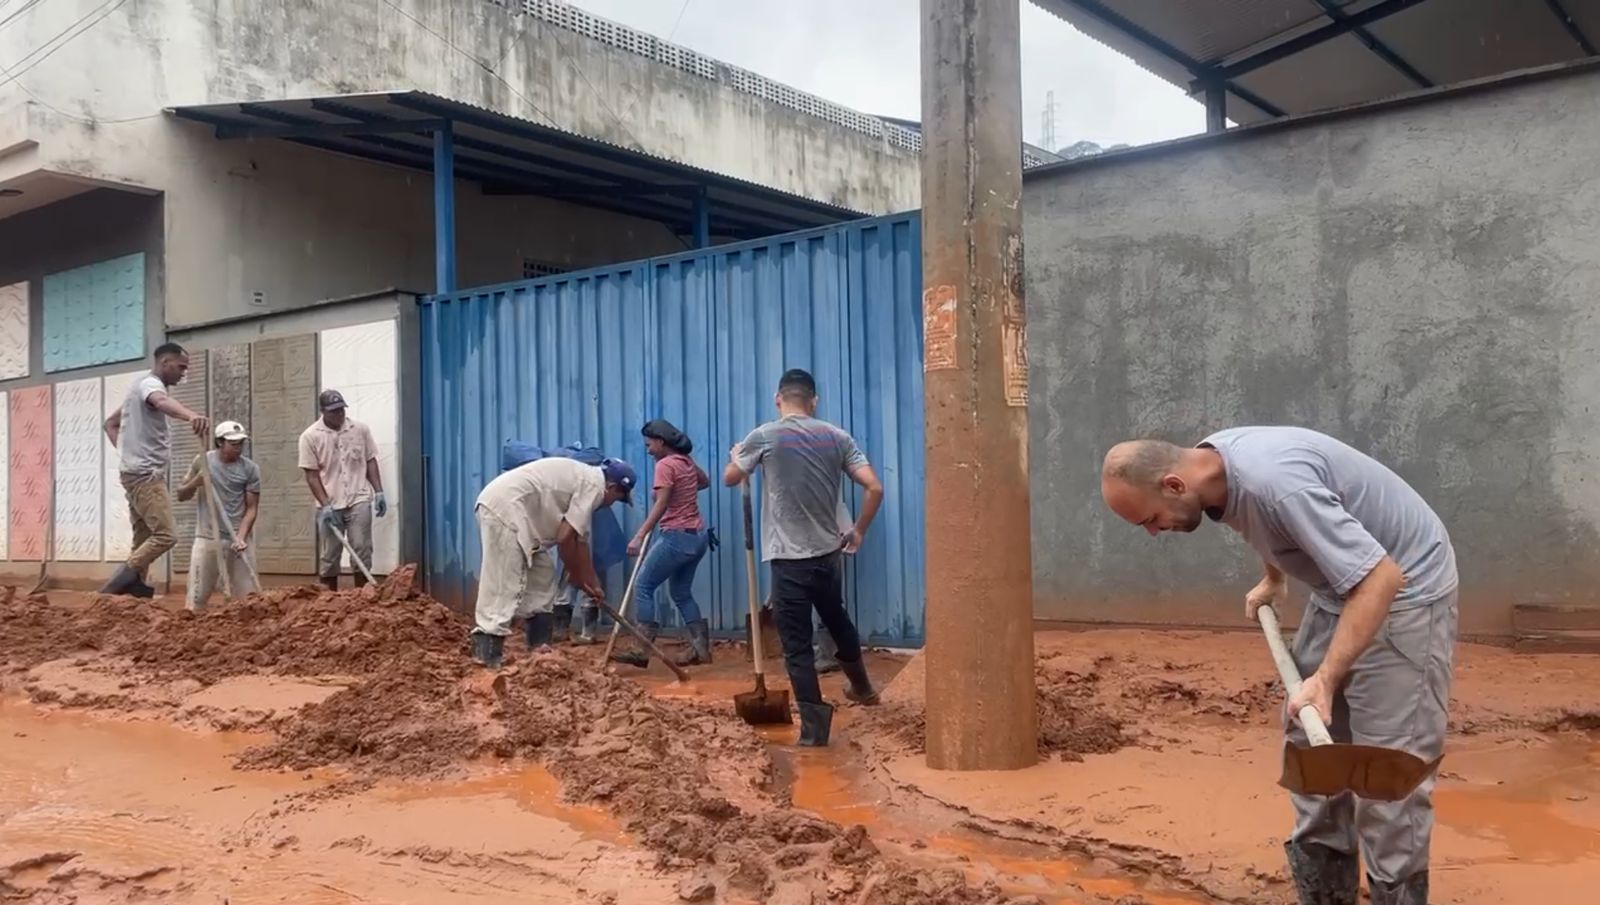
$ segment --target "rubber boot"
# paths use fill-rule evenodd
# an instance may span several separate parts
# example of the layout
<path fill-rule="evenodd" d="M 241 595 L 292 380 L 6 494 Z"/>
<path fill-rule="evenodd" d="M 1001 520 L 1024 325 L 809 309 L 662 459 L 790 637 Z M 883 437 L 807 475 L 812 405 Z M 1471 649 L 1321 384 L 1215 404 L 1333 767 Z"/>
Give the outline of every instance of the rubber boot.
<path fill-rule="evenodd" d="M 318 580 L 322 586 L 331 591 L 338 591 L 338 576 L 332 577 L 323 577 Z"/>
<path fill-rule="evenodd" d="M 566 643 L 571 637 L 571 626 L 573 614 L 573 606 L 569 604 L 556 604 L 553 611 L 553 627 L 552 640 L 554 644 Z"/>
<path fill-rule="evenodd" d="M 358 569 L 352 574 L 353 586 L 358 589 L 366 586 L 368 582 L 365 575 Z"/>
<path fill-rule="evenodd" d="M 613 661 L 630 665 L 643 669 L 648 667 L 650 652 L 648 648 L 634 639 L 635 650 L 613 654 Z M 659 629 L 659 624 L 652 622 L 642 622 L 635 624 L 640 632 L 653 643 L 656 639 Z"/>
<path fill-rule="evenodd" d="M 797 745 L 809 747 L 823 747 L 829 744 L 831 721 L 834 709 L 832 705 L 821 703 L 796 702 L 802 720 Z"/>
<path fill-rule="evenodd" d="M 1429 875 L 1427 870 L 1422 870 L 1401 881 L 1392 883 L 1376 880 L 1368 875 L 1369 892 L 1372 905 L 1427 905 L 1429 886 Z"/>
<path fill-rule="evenodd" d="M 144 581 L 143 576 L 136 572 L 134 582 L 127 593 L 137 598 L 144 599 L 152 599 L 155 595 L 155 589 Z"/>
<path fill-rule="evenodd" d="M 849 682 L 844 691 L 845 697 L 852 702 L 863 705 L 876 705 L 879 701 L 878 691 L 872 685 L 864 661 L 859 659 L 853 662 L 840 661 L 840 665 Z"/>
<path fill-rule="evenodd" d="M 1300 905 L 1357 905 L 1359 893 L 1360 867 L 1357 855 L 1342 853 L 1314 842 L 1302 844 L 1291 841 L 1285 844 L 1285 851 Z M 1380 901 L 1374 896 L 1374 905 Z"/>
<path fill-rule="evenodd" d="M 580 624 L 579 632 L 573 637 L 573 643 L 581 645 L 592 645 L 597 643 L 600 610 L 597 606 L 588 605 L 581 607 Z"/>
<path fill-rule="evenodd" d="M 712 663 L 712 649 L 707 620 L 702 618 L 690 623 L 686 626 L 690 643 L 690 649 L 676 661 L 678 665 L 684 667 Z"/>
<path fill-rule="evenodd" d="M 532 613 L 525 621 L 525 639 L 529 649 L 533 650 L 543 646 L 551 646 L 556 619 L 553 613 Z"/>
<path fill-rule="evenodd" d="M 135 585 L 139 580 L 139 575 L 133 568 L 124 563 L 118 566 L 111 577 L 99 588 L 99 593 L 111 595 L 126 595 L 131 593 Z"/>
<path fill-rule="evenodd" d="M 504 636 L 488 634 L 475 630 L 471 633 L 472 659 L 476 662 L 492 670 L 497 670 L 501 668 L 503 661 Z"/>

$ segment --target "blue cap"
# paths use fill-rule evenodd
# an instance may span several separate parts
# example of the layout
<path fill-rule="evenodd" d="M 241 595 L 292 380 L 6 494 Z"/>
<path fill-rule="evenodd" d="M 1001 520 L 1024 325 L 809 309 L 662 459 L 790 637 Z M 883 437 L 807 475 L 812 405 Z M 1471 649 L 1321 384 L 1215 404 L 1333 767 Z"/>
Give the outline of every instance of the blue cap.
<path fill-rule="evenodd" d="M 631 493 L 637 482 L 637 475 L 634 469 L 627 461 L 614 458 L 607 458 L 602 461 L 600 466 L 608 485 L 615 485 L 623 488 L 622 503 L 632 506 Z"/>

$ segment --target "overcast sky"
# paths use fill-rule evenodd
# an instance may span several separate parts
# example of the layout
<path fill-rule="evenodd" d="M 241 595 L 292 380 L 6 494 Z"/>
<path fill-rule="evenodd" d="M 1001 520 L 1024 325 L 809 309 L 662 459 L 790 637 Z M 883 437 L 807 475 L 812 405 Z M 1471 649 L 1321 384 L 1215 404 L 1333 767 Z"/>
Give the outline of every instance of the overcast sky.
<path fill-rule="evenodd" d="M 572 0 L 582 8 L 864 112 L 920 120 L 919 65 L 920 0 L 686 0 Z M 1204 131 L 1203 107 L 1173 87 L 1026 0 L 1021 0 L 1024 134 L 1028 141 L 1041 145 L 1041 122 L 1047 91 L 1055 91 L 1057 146 L 1085 139 L 1104 145 L 1118 143 L 1141 144 Z"/>

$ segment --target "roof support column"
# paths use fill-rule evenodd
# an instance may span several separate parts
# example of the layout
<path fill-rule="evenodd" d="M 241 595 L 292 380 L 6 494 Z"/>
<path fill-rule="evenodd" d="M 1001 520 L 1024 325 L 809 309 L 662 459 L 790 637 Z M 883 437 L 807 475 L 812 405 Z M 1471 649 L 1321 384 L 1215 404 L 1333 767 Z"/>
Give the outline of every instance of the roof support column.
<path fill-rule="evenodd" d="M 940 770 L 1005 770 L 1027 768 L 1037 761 L 1027 403 L 1028 384 L 1023 289 L 1022 183 L 1019 0 L 923 0 L 921 30 L 923 145 L 922 153 L 926 592 L 926 762 Z"/>
<path fill-rule="evenodd" d="M 694 206 L 693 241 L 695 249 L 703 249 L 710 246 L 710 235 L 709 218 L 710 214 L 709 203 L 706 189 L 702 186 L 697 191 L 694 198 Z"/>
<path fill-rule="evenodd" d="M 1227 86 L 1220 84 L 1211 84 L 1206 86 L 1204 93 L 1206 128 L 1206 133 L 1216 133 L 1226 131 L 1227 125 L 1226 111 L 1227 97 Z"/>
<path fill-rule="evenodd" d="M 454 160 L 454 139 L 449 121 L 433 132 L 433 164 L 436 261 L 436 294 L 452 293 L 456 287 L 456 235 Z"/>

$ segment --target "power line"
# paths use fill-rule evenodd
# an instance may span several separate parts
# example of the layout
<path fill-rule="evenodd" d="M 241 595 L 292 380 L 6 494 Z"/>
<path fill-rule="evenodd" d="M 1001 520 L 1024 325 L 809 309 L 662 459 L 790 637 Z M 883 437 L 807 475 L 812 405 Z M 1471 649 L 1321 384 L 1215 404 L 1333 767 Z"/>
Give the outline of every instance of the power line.
<path fill-rule="evenodd" d="M 72 41 L 103 21 L 128 1 L 126 0 L 108 0 L 104 4 L 87 14 L 59 33 L 22 57 L 16 64 L 26 64 L 19 69 L 7 72 L 6 78 L 0 81 L 0 88 L 18 80 L 21 76 L 46 60 Z M 51 47 L 43 55 L 29 62 L 29 58 L 33 57 L 46 47 Z M 98 11 L 99 17 L 89 21 Z"/>
<path fill-rule="evenodd" d="M 692 0 L 684 0 L 681 6 L 672 28 L 667 35 L 666 40 L 671 41 L 683 19 L 685 13 Z"/>
<path fill-rule="evenodd" d="M 14 11 L 4 19 L 0 21 L 0 28 L 4 28 L 8 24 L 17 19 L 41 2 L 41 0 L 26 0 L 23 5 Z"/>

